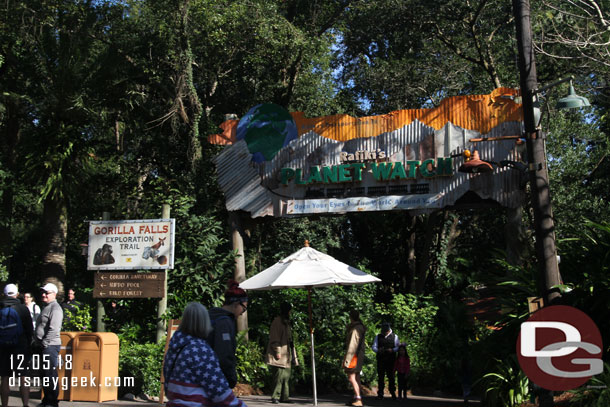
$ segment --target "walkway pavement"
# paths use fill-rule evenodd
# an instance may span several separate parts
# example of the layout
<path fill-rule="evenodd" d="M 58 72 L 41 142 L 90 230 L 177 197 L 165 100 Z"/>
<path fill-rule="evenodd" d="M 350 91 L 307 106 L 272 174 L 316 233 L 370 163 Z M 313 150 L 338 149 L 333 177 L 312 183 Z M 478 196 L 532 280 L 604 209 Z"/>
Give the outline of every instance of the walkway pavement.
<path fill-rule="evenodd" d="M 436 397 L 410 396 L 405 400 L 392 401 L 389 397 L 382 400 L 378 400 L 371 396 L 369 397 L 364 397 L 363 404 L 368 407 L 460 407 L 464 405 L 462 399 Z M 165 405 L 160 403 L 141 400 L 118 400 L 116 401 L 108 401 L 103 403 L 75 401 L 71 402 L 65 401 L 60 401 L 60 407 L 118 407 L 122 406 L 139 407 L 162 407 Z M 345 406 L 345 402 L 349 399 L 349 395 L 334 394 L 336 395 L 318 395 L 318 406 L 323 407 L 340 407 Z M 250 407 L 270 407 L 274 406 L 271 402 L 269 396 L 242 396 L 241 399 Z M 313 405 L 313 398 L 310 394 L 309 396 L 294 396 L 292 399 L 294 407 L 303 406 L 309 406 Z M 9 407 L 18 407 L 22 406 L 19 396 L 17 391 L 12 391 L 9 400 Z M 32 392 L 29 407 L 34 407 L 40 402 L 39 398 L 39 392 Z M 478 406 L 481 404 L 477 401 L 470 402 L 470 406 Z M 279 406 L 287 407 L 291 404 L 280 404 Z"/>

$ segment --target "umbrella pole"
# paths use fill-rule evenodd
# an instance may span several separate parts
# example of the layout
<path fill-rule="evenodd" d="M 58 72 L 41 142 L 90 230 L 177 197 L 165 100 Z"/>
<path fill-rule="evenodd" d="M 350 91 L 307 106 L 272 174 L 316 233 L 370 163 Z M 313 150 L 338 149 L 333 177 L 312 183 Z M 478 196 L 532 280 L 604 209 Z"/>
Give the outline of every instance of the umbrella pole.
<path fill-rule="evenodd" d="M 309 322 L 311 345 L 311 356 L 312 370 L 313 386 L 314 402 L 314 406 L 318 406 L 317 399 L 316 374 L 315 364 L 314 347 L 314 338 L 313 331 L 312 312 L 311 291 L 311 287 L 308 287 L 308 306 Z"/>

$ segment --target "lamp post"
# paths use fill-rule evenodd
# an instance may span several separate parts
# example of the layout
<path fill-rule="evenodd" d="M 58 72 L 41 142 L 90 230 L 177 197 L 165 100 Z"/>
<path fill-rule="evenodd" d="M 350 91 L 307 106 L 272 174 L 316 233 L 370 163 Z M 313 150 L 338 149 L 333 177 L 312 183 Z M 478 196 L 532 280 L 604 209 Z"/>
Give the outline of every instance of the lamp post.
<path fill-rule="evenodd" d="M 542 134 L 537 126 L 534 109 L 534 101 L 537 85 L 536 68 L 532 41 L 529 0 L 513 0 L 513 10 L 516 22 L 516 30 L 519 58 L 518 60 L 526 142 L 530 176 L 531 199 L 534 212 L 534 222 L 536 242 L 536 254 L 541 283 L 540 292 L 545 305 L 549 305 L 560 296 L 559 290 L 551 288 L 560 284 L 560 277 L 556 252 L 554 223 L 553 219 L 548 177 L 547 164 Z"/>

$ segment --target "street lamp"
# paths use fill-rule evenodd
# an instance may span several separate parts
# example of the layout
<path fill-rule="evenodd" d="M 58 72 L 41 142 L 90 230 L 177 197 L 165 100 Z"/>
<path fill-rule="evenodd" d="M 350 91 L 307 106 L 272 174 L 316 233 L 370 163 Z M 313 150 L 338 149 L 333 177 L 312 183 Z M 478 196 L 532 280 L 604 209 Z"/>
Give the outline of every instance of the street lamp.
<path fill-rule="evenodd" d="M 558 109 L 569 109 L 580 108 L 590 106 L 588 99 L 582 96 L 577 95 L 574 89 L 572 82 L 574 78 L 573 76 L 569 76 L 569 77 L 555 81 L 541 88 L 533 90 L 534 98 L 534 112 L 536 127 L 538 128 L 541 122 L 543 112 L 540 109 L 540 103 L 537 97 L 544 92 L 562 83 L 570 81 L 570 86 L 568 95 L 558 101 L 555 107 Z"/>
<path fill-rule="evenodd" d="M 549 305 L 561 296 L 557 287 L 560 283 L 560 277 L 556 252 L 554 225 L 548 178 L 547 161 L 544 146 L 544 137 L 538 126 L 538 122 L 535 113 L 537 94 L 550 86 L 537 90 L 536 66 L 532 41 L 529 0 L 513 0 L 513 9 L 516 22 L 516 33 L 519 56 L 518 60 L 526 142 L 530 176 L 530 181 L 536 241 L 536 253 L 539 272 L 542 281 L 539 290 L 544 301 L 544 305 Z M 589 105 L 586 99 L 578 97 L 570 85 L 570 96 L 559 101 L 559 107 L 578 107 Z"/>
<path fill-rule="evenodd" d="M 568 109 L 585 107 L 590 106 L 590 104 L 587 98 L 577 95 L 572 84 L 572 80 L 570 78 L 570 85 L 569 92 L 568 96 L 560 99 L 557 104 L 556 107 L 560 109 Z"/>

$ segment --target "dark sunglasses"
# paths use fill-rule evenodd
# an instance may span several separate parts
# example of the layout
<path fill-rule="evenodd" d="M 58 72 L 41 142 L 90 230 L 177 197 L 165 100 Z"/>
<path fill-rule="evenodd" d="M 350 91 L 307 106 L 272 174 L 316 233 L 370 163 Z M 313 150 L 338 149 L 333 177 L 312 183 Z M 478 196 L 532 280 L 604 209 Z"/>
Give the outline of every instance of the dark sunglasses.
<path fill-rule="evenodd" d="M 243 312 L 246 312 L 247 310 L 247 306 L 242 302 L 238 303 L 243 307 Z"/>

